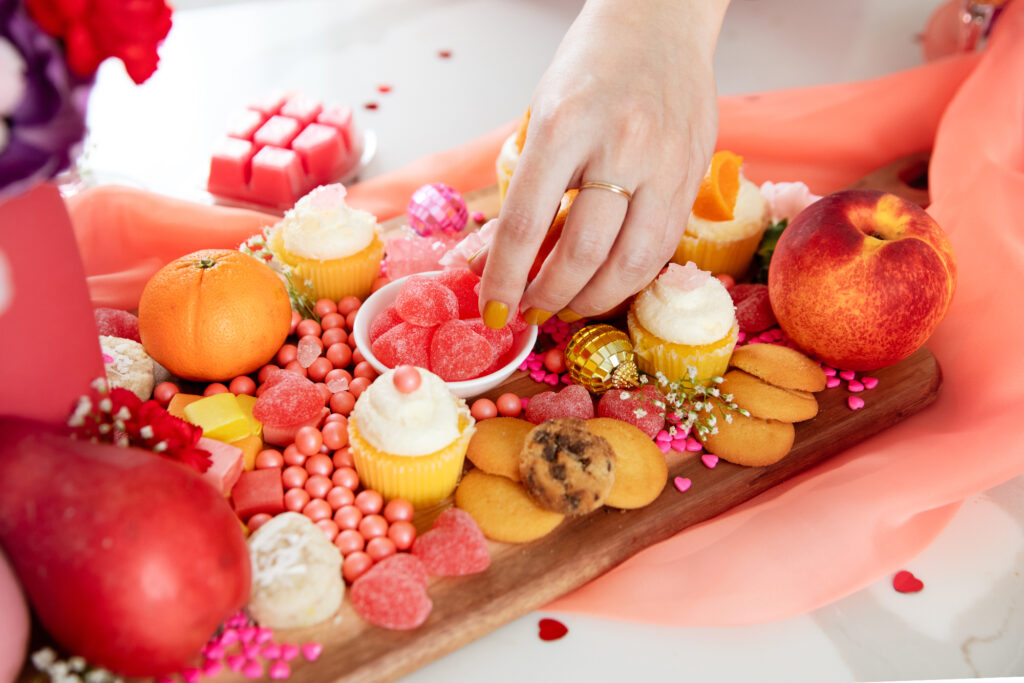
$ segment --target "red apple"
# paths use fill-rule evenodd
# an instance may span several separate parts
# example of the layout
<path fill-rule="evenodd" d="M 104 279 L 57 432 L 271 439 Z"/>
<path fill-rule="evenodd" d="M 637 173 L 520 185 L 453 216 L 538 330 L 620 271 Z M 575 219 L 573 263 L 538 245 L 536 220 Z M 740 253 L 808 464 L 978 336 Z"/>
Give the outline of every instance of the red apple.
<path fill-rule="evenodd" d="M 781 235 L 771 260 L 768 281 L 771 305 L 783 331 L 809 354 L 839 369 L 870 370 L 886 366 L 909 356 L 924 344 L 948 310 L 956 286 L 956 266 L 952 248 L 942 229 L 922 207 L 892 194 L 863 190 L 841 191 L 819 200 L 797 215 Z"/>

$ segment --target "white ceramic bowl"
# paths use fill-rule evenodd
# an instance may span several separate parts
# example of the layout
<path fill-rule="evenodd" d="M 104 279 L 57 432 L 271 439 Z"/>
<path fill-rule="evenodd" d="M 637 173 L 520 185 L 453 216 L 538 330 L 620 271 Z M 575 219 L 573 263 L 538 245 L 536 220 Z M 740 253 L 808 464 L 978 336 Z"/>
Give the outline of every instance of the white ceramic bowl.
<path fill-rule="evenodd" d="M 537 340 L 538 330 L 537 326 L 530 326 L 514 336 L 512 348 L 504 356 L 504 364 L 495 372 L 470 380 L 445 382 L 452 393 L 462 398 L 471 398 L 495 388 L 514 373 L 533 348 Z M 396 299 L 400 289 L 407 278 L 403 277 L 384 286 L 367 298 L 358 310 L 353 326 L 353 337 L 364 358 L 381 374 L 389 368 L 373 355 L 369 338 L 369 328 L 374 318 Z M 441 271 L 432 271 L 418 274 L 429 276 L 436 275 Z"/>

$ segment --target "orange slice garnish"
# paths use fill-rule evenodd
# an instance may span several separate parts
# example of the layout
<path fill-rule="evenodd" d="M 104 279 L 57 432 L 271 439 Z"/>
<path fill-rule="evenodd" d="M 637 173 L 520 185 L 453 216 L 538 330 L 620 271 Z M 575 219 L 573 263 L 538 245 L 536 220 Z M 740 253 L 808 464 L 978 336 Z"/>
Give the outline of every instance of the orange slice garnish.
<path fill-rule="evenodd" d="M 517 131 L 514 143 L 517 151 L 521 153 L 525 142 L 530 116 L 530 110 L 527 109 L 521 121 L 519 129 Z"/>
<path fill-rule="evenodd" d="M 733 220 L 736 201 L 740 185 L 740 168 L 742 164 L 742 157 L 730 151 L 719 151 L 714 153 L 709 171 L 702 180 L 692 211 L 695 216 L 712 221 Z"/>

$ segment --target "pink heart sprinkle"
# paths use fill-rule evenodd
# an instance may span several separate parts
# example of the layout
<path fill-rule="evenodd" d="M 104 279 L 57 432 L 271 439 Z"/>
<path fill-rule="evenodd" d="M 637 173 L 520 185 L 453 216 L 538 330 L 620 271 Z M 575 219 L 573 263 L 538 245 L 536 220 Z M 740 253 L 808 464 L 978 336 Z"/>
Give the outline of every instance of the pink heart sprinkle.
<path fill-rule="evenodd" d="M 246 626 L 239 629 L 238 632 L 239 638 L 242 643 L 248 643 L 252 642 L 256 635 L 257 630 L 256 627 L 250 626 Z"/>
<path fill-rule="evenodd" d="M 878 378 L 868 376 L 864 376 L 861 380 L 865 388 L 869 390 L 875 388 L 879 382 Z"/>
<path fill-rule="evenodd" d="M 239 640 L 239 634 L 235 628 L 227 628 L 221 635 L 219 642 L 223 647 L 228 647 L 238 642 Z"/>
<path fill-rule="evenodd" d="M 309 661 L 314 661 L 319 657 L 323 649 L 321 643 L 311 642 L 310 643 L 306 643 L 301 646 L 301 650 L 304 657 Z"/>
<path fill-rule="evenodd" d="M 273 643 L 268 643 L 264 645 L 261 653 L 264 658 L 269 659 L 277 659 L 281 657 L 281 649 L 280 645 Z"/>
<path fill-rule="evenodd" d="M 542 370 L 532 370 L 529 375 L 531 379 L 537 382 L 543 382 L 545 377 L 545 372 Z"/>
<path fill-rule="evenodd" d="M 271 641 L 273 638 L 273 630 L 267 627 L 260 627 L 257 631 L 255 639 L 255 642 L 262 644 Z"/>
<path fill-rule="evenodd" d="M 285 661 L 290 661 L 299 655 L 300 650 L 297 645 L 289 643 L 281 644 L 281 658 Z"/>
<path fill-rule="evenodd" d="M 246 643 L 242 645 L 242 652 L 244 656 L 251 659 L 255 658 L 259 655 L 260 651 L 260 646 L 256 643 Z"/>
<path fill-rule="evenodd" d="M 520 399 L 522 410 L 525 411 L 527 406 L 528 406 L 530 399 L 529 397 L 521 397 Z"/>
<path fill-rule="evenodd" d="M 855 380 L 851 380 L 848 384 L 848 391 L 856 393 L 863 391 L 866 388 L 862 382 Z"/>
<path fill-rule="evenodd" d="M 827 377 L 833 377 L 837 375 L 837 371 L 835 368 L 828 366 L 822 366 L 822 370 Z"/>
<path fill-rule="evenodd" d="M 202 672 L 197 668 L 190 667 L 182 670 L 180 675 L 185 683 L 198 683 Z"/>
<path fill-rule="evenodd" d="M 742 344 L 745 342 L 746 338 L 746 333 L 742 331 L 741 330 L 738 334 L 737 344 Z"/>
<path fill-rule="evenodd" d="M 271 664 L 268 672 L 269 678 L 276 680 L 282 680 L 288 678 L 291 672 L 289 665 L 283 661 L 279 660 Z"/>
<path fill-rule="evenodd" d="M 861 409 L 866 405 L 863 399 L 857 396 L 850 396 L 848 399 L 848 404 L 851 410 L 857 410 Z"/>
<path fill-rule="evenodd" d="M 104 353 L 102 355 L 102 359 L 105 364 L 109 364 L 114 362 L 114 357 L 108 354 Z"/>
<path fill-rule="evenodd" d="M 571 383 L 571 379 L 570 375 L 567 373 L 561 376 L 561 383 L 567 385 Z"/>
<path fill-rule="evenodd" d="M 518 369 L 520 370 L 518 371 L 527 371 L 528 367 L 528 362 L 524 360 L 520 365 Z"/>
<path fill-rule="evenodd" d="M 687 491 L 691 487 L 692 483 L 691 479 L 678 476 L 674 478 L 673 482 L 678 491 L 683 492 Z"/>
<path fill-rule="evenodd" d="M 655 440 L 660 442 L 665 441 L 663 442 L 668 442 L 672 441 L 672 436 L 668 432 L 668 431 L 663 429 L 656 435 Z"/>
<path fill-rule="evenodd" d="M 237 672 L 241 671 L 247 661 L 244 655 L 238 654 L 227 655 L 225 660 L 228 666 L 232 671 Z"/>
<path fill-rule="evenodd" d="M 686 450 L 690 452 L 698 452 L 704 449 L 703 448 L 702 444 L 697 440 L 691 436 L 687 437 L 686 444 Z"/>
<path fill-rule="evenodd" d="M 701 456 L 702 463 L 707 467 L 711 469 L 715 468 L 719 461 L 719 457 L 717 455 L 709 454 L 705 454 Z"/>
<path fill-rule="evenodd" d="M 204 675 L 208 677 L 214 677 L 222 671 L 224 665 L 222 661 L 218 659 L 208 659 L 204 661 L 202 670 Z"/>
<path fill-rule="evenodd" d="M 481 223 L 485 222 L 486 218 L 485 214 L 481 211 L 475 211 L 471 213 L 472 220 L 477 223 Z"/>
<path fill-rule="evenodd" d="M 663 454 L 667 454 L 671 447 L 671 441 L 656 441 L 655 443 L 659 449 Z"/>
<path fill-rule="evenodd" d="M 243 675 L 251 679 L 257 679 L 263 677 L 263 668 L 261 663 L 255 659 L 251 659 L 246 661 L 242 669 Z"/>
<path fill-rule="evenodd" d="M 841 384 L 841 380 L 834 376 L 830 377 L 827 377 L 826 384 L 826 388 L 835 388 Z"/>
<path fill-rule="evenodd" d="M 841 370 L 838 374 L 841 379 L 848 381 L 853 380 L 856 376 L 854 371 L 850 370 Z"/>
<path fill-rule="evenodd" d="M 556 373 L 552 373 L 545 376 L 543 381 L 547 384 L 553 386 L 557 385 L 559 381 L 559 377 Z"/>
<path fill-rule="evenodd" d="M 687 444 L 685 439 L 673 439 L 670 445 L 671 449 L 677 452 L 683 453 L 687 451 Z"/>
<path fill-rule="evenodd" d="M 224 646 L 220 643 L 212 643 L 205 646 L 202 651 L 202 654 L 211 659 L 222 659 L 226 654 Z"/>

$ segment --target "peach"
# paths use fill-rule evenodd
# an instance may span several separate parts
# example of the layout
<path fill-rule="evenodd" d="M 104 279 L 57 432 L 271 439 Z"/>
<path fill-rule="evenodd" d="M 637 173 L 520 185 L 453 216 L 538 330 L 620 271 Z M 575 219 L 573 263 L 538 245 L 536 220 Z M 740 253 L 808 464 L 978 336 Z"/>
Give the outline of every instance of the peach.
<path fill-rule="evenodd" d="M 956 286 L 956 265 L 951 245 L 939 225 L 919 206 L 892 194 L 865 190 L 852 190 L 835 193 L 812 204 L 794 218 L 780 237 L 771 261 L 768 280 L 771 305 L 783 331 L 807 353 L 835 367 L 854 370 L 872 370 L 905 359 L 925 343 L 948 310 Z"/>

